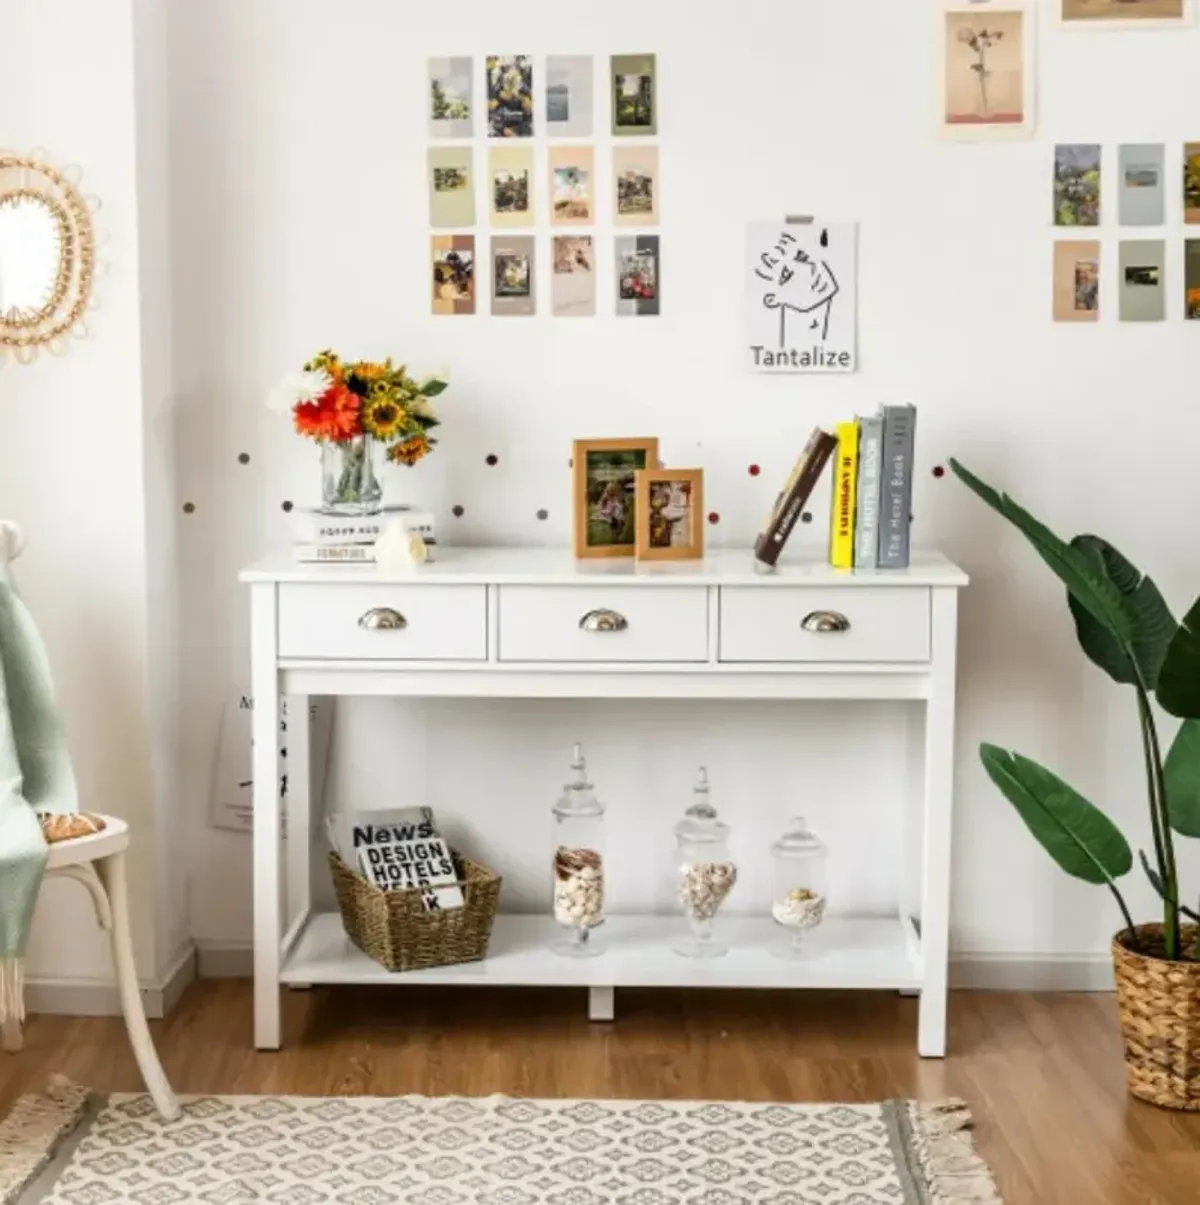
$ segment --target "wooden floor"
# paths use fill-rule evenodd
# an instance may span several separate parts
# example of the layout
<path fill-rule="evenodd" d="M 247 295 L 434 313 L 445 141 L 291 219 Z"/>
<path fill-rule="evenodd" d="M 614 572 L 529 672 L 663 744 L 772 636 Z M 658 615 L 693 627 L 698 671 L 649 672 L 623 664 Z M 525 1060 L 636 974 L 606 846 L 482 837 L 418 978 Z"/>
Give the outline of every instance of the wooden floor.
<path fill-rule="evenodd" d="M 251 992 L 248 982 L 196 983 L 169 1020 L 151 1026 L 175 1089 L 185 1093 L 444 1094 L 866 1102 L 887 1097 L 964 1097 L 976 1115 L 978 1144 L 997 1174 L 1008 1205 L 1200 1205 L 1200 1116 L 1166 1113 L 1126 1098 L 1113 1000 L 1107 995 L 955 994 L 951 1007 L 951 1057 L 944 1062 L 919 1060 L 914 1053 L 916 1001 L 888 994 L 619 992 L 616 1024 L 588 1025 L 582 992 L 468 989 L 323 989 L 285 994 L 285 1050 L 257 1054 L 250 1042 Z M 140 1087 L 119 1019 L 33 1018 L 22 1055 L 0 1057 L 0 1114 L 22 1093 L 39 1090 L 54 1071 L 100 1090 L 129 1091 Z"/>

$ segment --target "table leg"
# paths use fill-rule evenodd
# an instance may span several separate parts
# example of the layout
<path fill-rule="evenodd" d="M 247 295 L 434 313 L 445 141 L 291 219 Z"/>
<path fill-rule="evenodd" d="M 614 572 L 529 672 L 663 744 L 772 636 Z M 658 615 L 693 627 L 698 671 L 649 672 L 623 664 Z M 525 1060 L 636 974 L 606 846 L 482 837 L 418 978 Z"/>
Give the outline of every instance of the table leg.
<path fill-rule="evenodd" d="M 932 638 L 931 679 L 926 711 L 922 855 L 921 944 L 924 969 L 919 1009 L 918 1052 L 922 1057 L 944 1057 L 946 1050 L 946 1029 L 953 790 L 957 592 L 951 588 L 935 588 L 932 592 Z"/>
<path fill-rule="evenodd" d="M 281 1044 L 280 985 L 282 922 L 280 861 L 280 780 L 278 751 L 279 695 L 277 662 L 277 602 L 275 585 L 267 583 L 251 586 L 251 645 L 253 709 L 252 736 L 254 903 L 254 1038 L 257 1049 L 278 1049 Z"/>
<path fill-rule="evenodd" d="M 286 856 L 287 892 L 286 925 L 290 928 L 300 914 L 310 912 L 312 904 L 311 856 L 313 843 L 311 795 L 310 721 L 310 700 L 308 696 L 288 695 L 286 699 L 287 730 L 283 737 L 287 755 L 281 770 L 286 780 Z"/>
<path fill-rule="evenodd" d="M 615 1017 L 615 989 L 611 986 L 589 987 L 588 1018 L 590 1022 L 612 1022 Z"/>

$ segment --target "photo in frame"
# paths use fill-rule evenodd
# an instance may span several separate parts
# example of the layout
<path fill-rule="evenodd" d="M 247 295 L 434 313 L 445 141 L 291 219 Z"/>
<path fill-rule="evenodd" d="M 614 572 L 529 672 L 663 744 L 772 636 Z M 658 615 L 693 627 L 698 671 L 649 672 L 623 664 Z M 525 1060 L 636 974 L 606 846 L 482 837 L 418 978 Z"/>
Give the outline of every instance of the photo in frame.
<path fill-rule="evenodd" d="M 610 93 L 612 104 L 612 132 L 614 136 L 654 136 L 658 132 L 657 109 L 657 81 L 656 58 L 653 54 L 636 55 L 614 55 L 611 60 Z"/>
<path fill-rule="evenodd" d="M 595 220 L 595 183 L 594 148 L 590 146 L 555 147 L 550 148 L 548 157 L 549 163 L 550 221 L 554 226 L 591 225 Z"/>
<path fill-rule="evenodd" d="M 534 225 L 533 194 L 533 150 L 527 145 L 499 145 L 491 147 L 488 157 L 488 206 L 491 225 L 495 227 L 530 227 Z"/>
<path fill-rule="evenodd" d="M 1195 13 L 1191 0 L 1053 0 L 1058 10 L 1060 23 L 1066 28 L 1085 30 L 1107 29 L 1128 30 L 1138 28 L 1146 30 L 1186 26 L 1194 23 Z"/>
<path fill-rule="evenodd" d="M 1006 3 L 946 4 L 939 10 L 941 51 L 938 64 L 939 128 L 943 138 L 971 141 L 1032 138 L 1035 128 L 1035 42 L 1036 12 L 1023 0 L 1010 0 Z"/>
<path fill-rule="evenodd" d="M 533 236 L 493 235 L 491 243 L 492 277 L 491 311 L 494 316 L 527 316 L 535 313 L 535 241 Z"/>
<path fill-rule="evenodd" d="M 622 235 L 615 238 L 615 266 L 616 310 L 617 316 L 656 316 L 660 314 L 661 273 L 659 236 L 655 235 Z"/>
<path fill-rule="evenodd" d="M 658 441 L 656 437 L 629 439 L 575 440 L 573 447 L 573 549 L 577 559 L 628 557 L 635 556 L 637 539 L 637 472 L 647 469 L 656 469 L 659 465 Z"/>
<path fill-rule="evenodd" d="M 553 138 L 590 138 L 593 134 L 594 110 L 594 65 L 590 56 L 551 56 L 546 60 L 546 91 L 545 128 L 547 136 Z"/>
<path fill-rule="evenodd" d="M 555 317 L 594 317 L 596 307 L 595 252 L 593 237 L 589 234 L 563 234 L 552 238 L 552 266 L 551 311 Z"/>
<path fill-rule="evenodd" d="M 469 315 L 475 313 L 475 239 L 473 235 L 456 234 L 452 235 L 434 235 L 431 239 L 432 312 L 436 315 Z"/>
<path fill-rule="evenodd" d="M 636 473 L 636 519 L 636 559 L 645 561 L 699 559 L 704 556 L 703 469 L 661 469 L 651 467 Z"/>
<path fill-rule="evenodd" d="M 1055 322 L 1083 323 L 1099 321 L 1100 312 L 1100 279 L 1101 245 L 1099 240 L 1062 240 L 1054 243 L 1053 318 Z"/>
<path fill-rule="evenodd" d="M 472 138 L 474 131 L 473 98 L 473 60 L 469 57 L 430 58 L 428 66 L 429 134 L 434 139 Z"/>
<path fill-rule="evenodd" d="M 613 153 L 613 174 L 614 184 L 613 205 L 614 223 L 619 226 L 656 226 L 659 222 L 659 158 L 657 145 L 617 145 Z"/>
<path fill-rule="evenodd" d="M 475 222 L 475 205 L 472 158 L 472 149 L 468 146 L 430 147 L 428 153 L 430 206 L 430 225 L 436 228 L 473 226 Z"/>

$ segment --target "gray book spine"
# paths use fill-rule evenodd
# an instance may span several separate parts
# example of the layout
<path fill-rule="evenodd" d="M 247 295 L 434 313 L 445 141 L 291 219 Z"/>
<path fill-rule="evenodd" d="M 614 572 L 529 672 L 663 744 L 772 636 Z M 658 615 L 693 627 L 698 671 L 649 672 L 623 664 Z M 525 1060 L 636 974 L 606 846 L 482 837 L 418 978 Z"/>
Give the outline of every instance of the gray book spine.
<path fill-rule="evenodd" d="M 856 510 L 857 521 L 855 537 L 854 568 L 859 569 L 875 569 L 878 561 L 879 530 L 883 428 L 883 419 L 881 415 L 860 419 L 859 470 Z"/>
<path fill-rule="evenodd" d="M 884 407 L 883 468 L 878 567 L 882 569 L 908 568 L 910 545 L 909 538 L 916 415 L 915 406 L 907 405 Z"/>

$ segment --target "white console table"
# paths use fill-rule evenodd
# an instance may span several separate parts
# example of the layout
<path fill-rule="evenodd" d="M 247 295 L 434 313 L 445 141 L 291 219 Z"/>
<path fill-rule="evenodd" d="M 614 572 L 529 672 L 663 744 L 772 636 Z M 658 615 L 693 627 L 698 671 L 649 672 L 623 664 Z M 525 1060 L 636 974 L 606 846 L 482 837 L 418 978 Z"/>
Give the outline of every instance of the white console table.
<path fill-rule="evenodd" d="M 565 550 L 439 549 L 436 562 L 404 574 L 363 567 L 298 565 L 284 555 L 244 570 L 240 579 L 251 586 L 253 723 L 255 1044 L 260 1049 L 280 1048 L 280 985 L 371 983 L 574 985 L 588 987 L 590 1017 L 612 1019 L 616 986 L 891 989 L 919 993 L 918 1051 L 923 1057 L 945 1055 L 955 693 L 957 593 L 967 576 L 941 555 L 915 555 L 909 570 L 854 574 L 818 564 L 787 565 L 763 575 L 747 553 L 719 552 L 699 562 L 574 561 Z M 307 723 L 293 724 L 289 735 L 288 840 L 282 856 L 276 718 L 282 695 L 291 697 L 290 716 L 308 717 L 308 696 L 918 700 L 925 706 L 923 791 L 905 806 L 922 805 L 920 874 L 892 917 L 828 918 L 814 956 L 793 963 L 770 956 L 771 920 L 741 920 L 729 955 L 710 962 L 677 958 L 669 953 L 668 918 L 617 915 L 606 922 L 606 952 L 590 960 L 567 960 L 549 951 L 550 917 L 499 916 L 487 961 L 399 975 L 386 972 L 351 945 L 336 914 L 316 912 L 312 903 L 312 840 Z"/>

